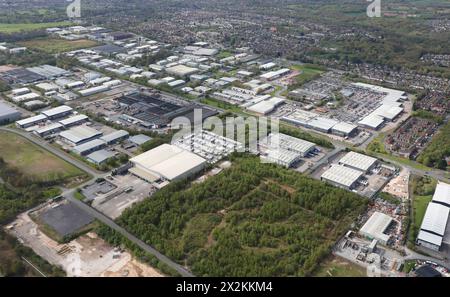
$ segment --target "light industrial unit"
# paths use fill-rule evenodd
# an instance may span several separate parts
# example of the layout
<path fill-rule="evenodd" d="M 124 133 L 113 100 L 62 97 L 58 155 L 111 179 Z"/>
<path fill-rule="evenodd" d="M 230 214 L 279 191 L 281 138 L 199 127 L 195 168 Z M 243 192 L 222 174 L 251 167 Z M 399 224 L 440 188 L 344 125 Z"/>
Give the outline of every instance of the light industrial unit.
<path fill-rule="evenodd" d="M 314 143 L 290 136 L 285 134 L 279 133 L 271 133 L 267 138 L 263 139 L 260 143 L 262 145 L 266 145 L 270 147 L 279 147 L 286 150 L 292 151 L 303 157 L 307 156 L 311 152 L 317 147 Z"/>
<path fill-rule="evenodd" d="M 361 235 L 366 237 L 370 239 L 375 239 L 382 244 L 386 245 L 390 239 L 390 235 L 385 233 L 388 228 L 394 220 L 393 218 L 383 213 L 379 212 L 374 212 L 372 215 L 362 227 L 359 232 Z"/>
<path fill-rule="evenodd" d="M 341 165 L 337 164 L 333 164 L 333 165 L 321 175 L 321 180 L 324 180 L 336 186 L 348 189 L 352 189 L 363 174 L 363 172 Z"/>
<path fill-rule="evenodd" d="M 365 173 L 369 172 L 376 164 L 378 159 L 355 152 L 349 152 L 343 157 L 339 160 L 339 164 L 344 165 L 351 168 L 363 171 Z"/>
<path fill-rule="evenodd" d="M 450 210 L 450 185 L 442 182 L 438 182 L 432 201 L 429 203 L 424 217 L 422 223 L 417 240 L 417 244 L 436 251 L 440 250 L 445 238 L 448 234 L 447 227 Z"/>
<path fill-rule="evenodd" d="M 94 129 L 87 126 L 78 126 L 65 131 L 61 132 L 59 136 L 65 141 L 75 146 L 89 141 L 99 137 L 103 134 L 99 131 Z"/>

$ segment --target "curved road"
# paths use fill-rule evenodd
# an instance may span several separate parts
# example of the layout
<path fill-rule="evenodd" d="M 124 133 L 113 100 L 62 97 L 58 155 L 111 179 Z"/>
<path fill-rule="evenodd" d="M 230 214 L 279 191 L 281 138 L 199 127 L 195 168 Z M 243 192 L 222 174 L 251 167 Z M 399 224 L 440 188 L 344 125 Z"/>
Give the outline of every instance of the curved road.
<path fill-rule="evenodd" d="M 194 275 L 188 270 L 161 253 L 151 246 L 142 241 L 109 218 L 90 206 L 78 200 L 74 197 L 75 189 L 71 189 L 62 194 L 65 198 L 81 209 L 88 213 L 100 221 L 121 234 L 147 252 L 155 256 L 159 260 L 178 272 L 181 276 L 188 277 L 193 277 Z M 33 143 L 55 155 L 76 167 L 91 175 L 93 178 L 85 184 L 90 183 L 101 177 L 105 177 L 107 174 L 98 171 L 78 160 L 43 141 L 34 137 L 28 133 L 16 129 L 4 127 L 0 127 L 0 131 L 10 132 L 23 137 Z"/>

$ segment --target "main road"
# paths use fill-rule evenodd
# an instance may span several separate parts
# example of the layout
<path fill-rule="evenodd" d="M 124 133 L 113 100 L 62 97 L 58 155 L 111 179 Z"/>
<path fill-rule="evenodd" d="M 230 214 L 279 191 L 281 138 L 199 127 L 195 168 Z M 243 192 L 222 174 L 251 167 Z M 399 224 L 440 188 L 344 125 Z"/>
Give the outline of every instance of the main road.
<path fill-rule="evenodd" d="M 121 234 L 129 240 L 137 245 L 145 251 L 155 256 L 159 260 L 176 271 L 182 276 L 187 277 L 193 277 L 194 275 L 185 268 L 172 260 L 138 238 L 129 232 L 109 218 L 90 206 L 80 201 L 74 197 L 75 189 L 71 189 L 64 192 L 62 195 L 64 197 L 76 206 L 91 215 L 95 218 Z M 20 136 L 28 140 L 38 146 L 57 156 L 76 167 L 91 175 L 92 179 L 84 184 L 88 184 L 94 181 L 98 178 L 105 177 L 107 174 L 98 171 L 94 169 L 66 153 L 65 153 L 43 141 L 23 131 L 6 127 L 0 127 L 0 131 L 10 132 Z"/>

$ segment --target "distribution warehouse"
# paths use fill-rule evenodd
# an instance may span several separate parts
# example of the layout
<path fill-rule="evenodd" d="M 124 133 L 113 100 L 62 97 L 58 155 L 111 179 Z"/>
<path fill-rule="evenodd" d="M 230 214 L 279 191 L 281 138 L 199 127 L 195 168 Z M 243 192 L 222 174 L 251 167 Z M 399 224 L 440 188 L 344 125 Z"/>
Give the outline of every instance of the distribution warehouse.
<path fill-rule="evenodd" d="M 184 178 L 196 173 L 204 168 L 206 164 L 206 160 L 192 153 L 172 145 L 164 144 L 135 157 L 130 160 L 134 166 L 129 171 L 133 174 L 147 181 L 152 182 L 162 179 L 169 180 L 169 181 Z"/>
<path fill-rule="evenodd" d="M 437 184 L 436 189 L 431 202 L 429 203 L 424 217 L 422 223 L 417 240 L 417 244 L 436 251 L 440 250 L 443 243 L 450 244 L 449 235 L 450 237 L 448 222 L 450 210 L 450 184 L 441 182 Z"/>

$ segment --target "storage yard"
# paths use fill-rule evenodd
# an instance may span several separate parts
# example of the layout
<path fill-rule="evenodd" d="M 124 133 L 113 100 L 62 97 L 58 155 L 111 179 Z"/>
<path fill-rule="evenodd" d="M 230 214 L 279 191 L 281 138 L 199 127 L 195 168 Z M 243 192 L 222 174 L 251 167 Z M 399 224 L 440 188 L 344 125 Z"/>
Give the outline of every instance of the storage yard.
<path fill-rule="evenodd" d="M 67 274 L 67 276 L 86 277 L 115 276 L 119 276 L 123 277 L 128 276 L 163 276 L 159 272 L 145 264 L 141 263 L 132 257 L 129 252 L 113 247 L 108 244 L 94 233 L 90 232 L 67 243 L 63 244 L 58 243 L 44 234 L 25 212 L 19 216 L 11 225 L 15 226 L 8 231 L 19 239 L 26 246 L 30 247 L 39 255 L 45 259 L 50 263 L 61 267 Z"/>
<path fill-rule="evenodd" d="M 334 157 L 333 160 L 328 160 L 328 163 L 316 169 L 312 174 L 313 177 L 326 181 L 336 186 L 351 190 L 369 198 L 373 197 L 379 190 L 383 188 L 396 173 L 397 169 L 396 168 L 382 163 L 375 158 L 354 152 L 350 152 L 346 153 L 342 153 Z"/>

